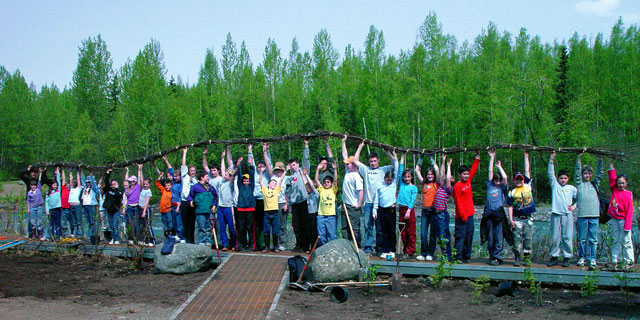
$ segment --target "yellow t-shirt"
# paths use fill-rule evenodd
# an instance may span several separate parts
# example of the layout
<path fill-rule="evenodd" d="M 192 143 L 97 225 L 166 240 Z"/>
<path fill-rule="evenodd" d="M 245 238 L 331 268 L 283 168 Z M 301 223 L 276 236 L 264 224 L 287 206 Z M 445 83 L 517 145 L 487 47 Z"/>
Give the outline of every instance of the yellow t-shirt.
<path fill-rule="evenodd" d="M 280 192 L 281 187 L 277 185 L 275 189 L 270 189 L 267 187 L 262 186 L 261 189 L 261 193 L 263 194 L 264 198 L 264 211 L 278 210 L 279 209 L 278 204 L 278 195 Z"/>
<path fill-rule="evenodd" d="M 318 215 L 327 216 L 336 215 L 335 209 L 336 195 L 337 191 L 337 187 L 334 186 L 328 189 L 324 188 L 322 185 L 317 188 L 319 195 L 319 208 Z"/>

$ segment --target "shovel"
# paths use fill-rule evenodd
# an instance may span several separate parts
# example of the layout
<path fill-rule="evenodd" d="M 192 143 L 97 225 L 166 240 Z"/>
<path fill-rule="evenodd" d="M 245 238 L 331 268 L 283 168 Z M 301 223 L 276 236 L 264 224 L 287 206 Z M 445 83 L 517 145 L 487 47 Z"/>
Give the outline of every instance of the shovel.
<path fill-rule="evenodd" d="M 318 241 L 321 237 L 317 237 L 317 238 L 310 253 L 309 259 L 307 259 L 307 261 L 299 277 L 295 283 L 289 283 L 289 285 L 288 285 L 290 289 L 300 289 L 306 291 L 309 289 L 310 284 L 307 282 L 303 283 L 305 284 L 301 284 L 303 277 L 305 272 L 311 259 L 311 257 L 316 248 Z"/>
<path fill-rule="evenodd" d="M 215 245 L 219 264 L 221 263 L 221 259 L 219 249 L 216 232 L 215 227 L 215 218 L 210 218 L 209 221 L 211 225 L 212 229 L 212 232 L 214 237 L 214 241 Z"/>
<path fill-rule="evenodd" d="M 392 276 L 391 282 L 392 286 L 392 291 L 396 292 L 402 290 L 402 281 L 403 275 L 399 271 L 399 264 L 401 260 L 401 244 L 400 237 L 406 226 L 405 222 L 401 222 L 398 220 L 398 231 L 396 250 L 396 272 Z"/>

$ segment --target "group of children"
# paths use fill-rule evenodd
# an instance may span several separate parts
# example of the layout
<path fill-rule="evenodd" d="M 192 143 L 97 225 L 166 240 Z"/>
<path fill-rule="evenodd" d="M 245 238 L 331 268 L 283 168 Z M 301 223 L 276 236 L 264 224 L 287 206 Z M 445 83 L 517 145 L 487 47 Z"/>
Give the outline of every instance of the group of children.
<path fill-rule="evenodd" d="M 338 183 L 337 166 L 328 143 L 324 141 L 327 155 L 319 158 L 314 179 L 310 178 L 309 141 L 305 140 L 302 164 L 296 159 L 272 164 L 268 143 L 263 144 L 264 161 L 255 161 L 250 144 L 246 162 L 242 156 L 233 162 L 230 146 L 221 152 L 220 166 L 208 167 L 207 148 L 203 150 L 203 172 L 186 165 L 187 148 L 183 149 L 181 169 L 175 172 L 165 155 L 166 175 L 153 163 L 158 176 L 154 184 L 160 195 L 160 213 L 165 236 L 173 235 L 188 242 L 211 246 L 215 240 L 211 233 L 215 231 L 223 250 L 284 250 L 291 239 L 287 239 L 286 226 L 290 213 L 295 235 L 295 251 L 310 251 L 317 238 L 319 246 L 338 238 L 338 209 L 342 210 L 342 237 L 361 242 L 364 252 L 392 258 L 397 250 L 396 229 L 400 234 L 405 256 L 419 260 L 433 260 L 439 245 L 444 257 L 467 263 L 471 258 L 474 229 L 474 206 L 472 185 L 481 157 L 477 154 L 471 167 L 463 165 L 458 168 L 458 181 L 452 175 L 451 162 L 444 154 L 439 168 L 433 157 L 423 177 L 420 158 L 414 170 L 405 169 L 405 154 L 398 160 L 396 152 L 385 151 L 393 164 L 380 167 L 377 154 L 370 153 L 367 166 L 358 159 L 365 143 L 360 144 L 353 157 L 348 154 L 344 137 L 342 141 L 342 156 L 345 167 L 341 207 L 337 203 Z M 20 175 L 26 186 L 31 237 L 45 238 L 42 221 L 44 211 L 50 217 L 51 237 L 96 235 L 96 205 L 108 221 L 111 243 L 120 244 L 122 232 L 130 242 L 151 246 L 155 241 L 150 224 L 151 181 L 143 177 L 142 164 L 138 164 L 138 176 L 125 174 L 124 189 L 120 189 L 118 181 L 111 178 L 112 169 L 99 182 L 79 170 L 70 169 L 68 182 L 63 170 L 56 168 L 54 181 L 47 178 L 45 169 L 28 169 Z M 575 167 L 575 187 L 568 184 L 569 173 L 561 169 L 556 176 L 554 166 L 555 153 L 551 153 L 548 170 L 552 194 L 550 266 L 557 264 L 562 254 L 562 266 L 568 266 L 573 254 L 573 235 L 574 215 L 577 211 L 578 264 L 595 268 L 598 224 L 601 207 L 599 184 L 603 174 L 601 158 L 595 176 L 590 166 L 582 166 L 580 154 Z M 513 188 L 509 188 L 507 174 L 490 150 L 486 198 L 481 225 L 482 240 L 487 242 L 490 265 L 502 265 L 505 239 L 511 244 L 515 257 L 514 265 L 529 264 L 532 246 L 534 204 L 528 152 L 524 152 L 524 172 L 513 173 Z M 612 193 L 607 213 L 614 237 L 611 261 L 624 267 L 634 262 L 631 240 L 631 224 L 633 212 L 632 194 L 627 189 L 626 176 L 617 176 L 612 161 L 608 181 Z M 421 253 L 416 256 L 416 215 L 414 206 L 421 191 Z M 447 203 L 452 196 L 455 207 L 454 243 L 452 248 Z M 41 191 L 42 185 L 50 185 L 43 202 Z M 414 173 L 421 190 L 414 183 Z M 88 226 L 85 233 L 83 215 Z M 365 222 L 361 233 L 361 216 Z"/>

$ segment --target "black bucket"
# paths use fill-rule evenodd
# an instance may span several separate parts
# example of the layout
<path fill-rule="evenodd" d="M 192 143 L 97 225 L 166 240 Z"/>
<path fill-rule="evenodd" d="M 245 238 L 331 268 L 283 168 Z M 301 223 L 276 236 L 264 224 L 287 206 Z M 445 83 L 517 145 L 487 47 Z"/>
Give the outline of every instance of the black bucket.
<path fill-rule="evenodd" d="M 93 235 L 95 236 L 90 236 L 90 241 L 92 245 L 98 245 L 100 242 L 100 237 L 97 235 Z"/>
<path fill-rule="evenodd" d="M 337 303 L 341 303 L 345 302 L 348 298 L 349 292 L 348 294 L 348 290 L 339 286 L 335 286 L 331 288 L 330 293 L 330 300 L 333 302 Z"/>
<path fill-rule="evenodd" d="M 506 281 L 499 284 L 497 296 L 499 297 L 507 295 L 510 296 L 514 297 L 518 296 L 519 292 L 518 288 L 517 283 L 516 281 Z"/>

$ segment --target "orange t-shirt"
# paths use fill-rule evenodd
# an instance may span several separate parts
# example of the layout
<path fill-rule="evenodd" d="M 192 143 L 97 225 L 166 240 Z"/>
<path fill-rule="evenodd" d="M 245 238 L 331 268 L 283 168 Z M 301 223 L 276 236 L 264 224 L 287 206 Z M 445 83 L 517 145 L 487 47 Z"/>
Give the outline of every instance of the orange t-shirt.
<path fill-rule="evenodd" d="M 430 182 L 432 183 L 423 184 L 422 195 L 422 207 L 431 207 L 434 205 L 434 201 L 436 192 L 439 187 L 439 185 L 435 182 Z"/>
<path fill-rule="evenodd" d="M 156 188 L 161 192 L 160 209 L 160 213 L 165 213 L 171 210 L 172 206 L 172 191 L 167 191 L 159 180 L 156 180 L 155 183 Z"/>

